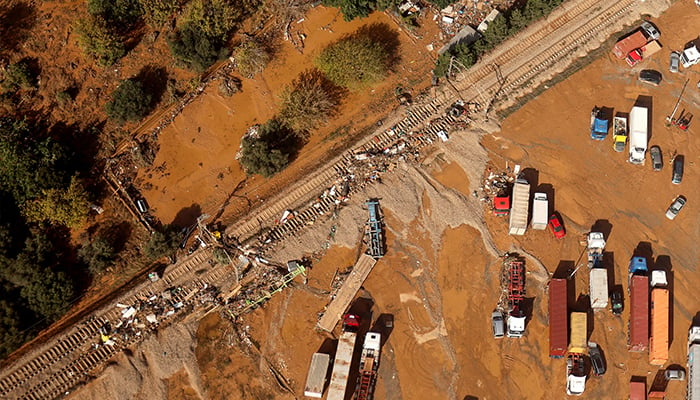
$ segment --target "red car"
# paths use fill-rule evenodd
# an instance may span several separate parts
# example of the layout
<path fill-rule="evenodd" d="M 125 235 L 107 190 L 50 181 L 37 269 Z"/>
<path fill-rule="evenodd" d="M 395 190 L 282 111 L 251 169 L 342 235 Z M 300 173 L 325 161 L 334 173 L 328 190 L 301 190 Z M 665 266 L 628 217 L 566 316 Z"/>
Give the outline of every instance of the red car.
<path fill-rule="evenodd" d="M 554 235 L 557 239 L 561 239 L 565 237 L 566 233 L 559 218 L 556 214 L 552 214 L 549 219 L 549 223 L 548 225 L 550 229 Z"/>

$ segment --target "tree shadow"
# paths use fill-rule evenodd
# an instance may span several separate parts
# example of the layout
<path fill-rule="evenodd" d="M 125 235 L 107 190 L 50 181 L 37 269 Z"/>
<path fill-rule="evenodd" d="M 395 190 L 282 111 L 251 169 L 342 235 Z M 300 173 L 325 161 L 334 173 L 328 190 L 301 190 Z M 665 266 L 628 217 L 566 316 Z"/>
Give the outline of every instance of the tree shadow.
<path fill-rule="evenodd" d="M 155 65 L 147 65 L 142 68 L 136 76 L 135 80 L 141 83 L 145 91 L 151 95 L 151 102 L 149 106 L 152 108 L 156 106 L 161 100 L 166 89 L 169 76 L 166 68 Z"/>
<path fill-rule="evenodd" d="M 115 252 L 118 253 L 122 251 L 131 236 L 133 229 L 132 225 L 127 220 L 110 224 L 102 230 L 102 235 L 112 246 Z"/>
<path fill-rule="evenodd" d="M 101 149 L 100 134 L 103 130 L 105 123 L 104 121 L 93 124 L 84 129 L 80 129 L 77 124 L 67 124 L 61 121 L 51 126 L 48 135 L 55 139 L 73 151 L 67 165 L 63 166 L 70 176 L 76 173 L 84 175 L 95 175 L 92 173 L 103 170 L 103 163 L 99 155 Z"/>
<path fill-rule="evenodd" d="M 199 204 L 192 204 L 191 206 L 181 209 L 170 224 L 183 229 L 191 226 L 195 224 L 197 219 L 202 213 L 201 208 Z"/>
<path fill-rule="evenodd" d="M 0 51 L 5 52 L 13 52 L 18 50 L 20 43 L 26 39 L 30 30 L 32 29 L 36 21 L 36 10 L 34 6 L 27 2 L 18 2 L 12 5 L 6 4 L 0 5 L 0 37 L 2 37 L 2 41 L 0 41 Z"/>
<path fill-rule="evenodd" d="M 659 255 L 656 259 L 654 264 L 656 270 L 660 270 L 666 272 L 668 295 L 669 295 L 668 302 L 668 308 L 669 306 L 668 315 L 669 319 L 668 324 L 668 341 L 669 349 L 672 344 L 674 337 L 674 303 L 673 299 L 674 293 L 674 283 L 671 258 L 667 255 Z"/>
<path fill-rule="evenodd" d="M 361 27 L 350 36 L 353 37 L 364 37 L 368 38 L 374 42 L 382 45 L 387 56 L 386 61 L 386 65 L 391 69 L 401 60 L 399 50 L 400 47 L 399 32 L 391 26 L 385 23 L 372 23 Z"/>
<path fill-rule="evenodd" d="M 602 220 L 597 220 L 591 227 L 591 232 L 601 232 L 603 235 L 606 242 L 609 238 L 613 226 L 609 221 L 605 219 L 600 219 Z"/>

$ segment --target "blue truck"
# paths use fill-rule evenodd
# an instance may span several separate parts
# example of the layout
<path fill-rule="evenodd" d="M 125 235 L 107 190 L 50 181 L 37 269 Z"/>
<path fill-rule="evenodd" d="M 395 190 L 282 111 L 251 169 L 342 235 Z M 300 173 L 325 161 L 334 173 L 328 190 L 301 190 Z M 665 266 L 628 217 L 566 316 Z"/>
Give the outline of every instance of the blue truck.
<path fill-rule="evenodd" d="M 592 109 L 591 116 L 591 139 L 596 140 L 604 140 L 607 135 L 608 129 L 608 120 L 604 119 L 602 115 L 602 110 L 596 106 Z"/>
<path fill-rule="evenodd" d="M 635 257 L 637 256 L 631 258 L 629 266 L 629 273 L 630 279 L 634 275 L 639 275 L 646 276 L 648 273 L 647 260 L 643 257 Z"/>

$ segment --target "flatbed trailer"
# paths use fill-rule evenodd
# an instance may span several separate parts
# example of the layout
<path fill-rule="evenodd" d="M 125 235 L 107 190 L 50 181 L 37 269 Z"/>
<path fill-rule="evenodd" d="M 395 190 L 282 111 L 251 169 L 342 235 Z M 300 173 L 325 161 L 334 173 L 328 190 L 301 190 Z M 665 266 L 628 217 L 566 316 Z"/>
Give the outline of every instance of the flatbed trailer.
<path fill-rule="evenodd" d="M 359 322 L 356 316 L 348 314 L 345 318 L 344 326 L 338 342 L 331 378 L 329 386 L 327 400 L 345 400 L 348 380 L 354 353 L 357 331 L 359 327 Z"/>
<path fill-rule="evenodd" d="M 513 187 L 511 209 L 509 223 L 509 235 L 522 235 L 526 232 L 529 213 L 530 193 L 530 185 L 525 179 L 517 179 Z"/>

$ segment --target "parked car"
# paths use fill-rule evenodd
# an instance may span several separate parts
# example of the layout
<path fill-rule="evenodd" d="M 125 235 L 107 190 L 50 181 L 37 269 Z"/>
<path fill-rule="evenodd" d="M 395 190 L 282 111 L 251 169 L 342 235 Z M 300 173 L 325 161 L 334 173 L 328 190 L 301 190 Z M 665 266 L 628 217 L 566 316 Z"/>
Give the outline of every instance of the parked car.
<path fill-rule="evenodd" d="M 670 63 L 669 70 L 670 72 L 675 73 L 679 72 L 680 60 L 680 53 L 676 51 L 670 53 Z"/>
<path fill-rule="evenodd" d="M 655 145 L 650 148 L 650 154 L 652 162 L 652 167 L 654 171 L 661 171 L 663 165 L 661 149 L 657 146 Z"/>
<path fill-rule="evenodd" d="M 641 24 L 641 28 L 650 40 L 658 40 L 660 37 L 660 33 L 656 28 L 655 26 L 650 23 L 645 21 Z"/>
<path fill-rule="evenodd" d="M 548 225 L 550 229 L 553 234 L 557 239 L 561 239 L 565 237 L 566 233 L 563 227 L 562 223 L 557 214 L 552 214 L 549 219 Z"/>
<path fill-rule="evenodd" d="M 678 368 L 678 369 L 674 368 L 672 369 L 666 369 L 664 373 L 666 380 L 684 380 L 685 378 L 685 371 L 682 369 Z"/>
<path fill-rule="evenodd" d="M 678 155 L 673 159 L 673 163 L 672 184 L 680 184 L 682 181 L 684 169 L 684 158 L 682 155 Z"/>
<path fill-rule="evenodd" d="M 622 291 L 618 289 L 614 289 L 611 293 L 611 310 L 613 314 L 618 316 L 622 313 L 624 306 L 623 299 L 623 295 Z"/>
<path fill-rule="evenodd" d="M 640 71 L 639 76 L 639 80 L 644 83 L 647 83 L 652 85 L 657 86 L 661 83 L 662 79 L 661 73 L 655 70 L 650 70 L 646 69 Z"/>
<path fill-rule="evenodd" d="M 505 323 L 503 314 L 500 310 L 495 310 L 492 314 L 492 326 L 493 334 L 494 338 L 502 338 L 505 333 Z"/>
<path fill-rule="evenodd" d="M 603 358 L 602 353 L 599 347 L 596 343 L 589 342 L 589 354 L 593 371 L 596 376 L 600 376 L 605 374 L 606 370 L 605 362 Z"/>
<path fill-rule="evenodd" d="M 675 219 L 686 203 L 686 198 L 683 196 L 678 196 L 674 201 L 669 207 L 666 212 L 666 217 L 671 220 Z"/>

